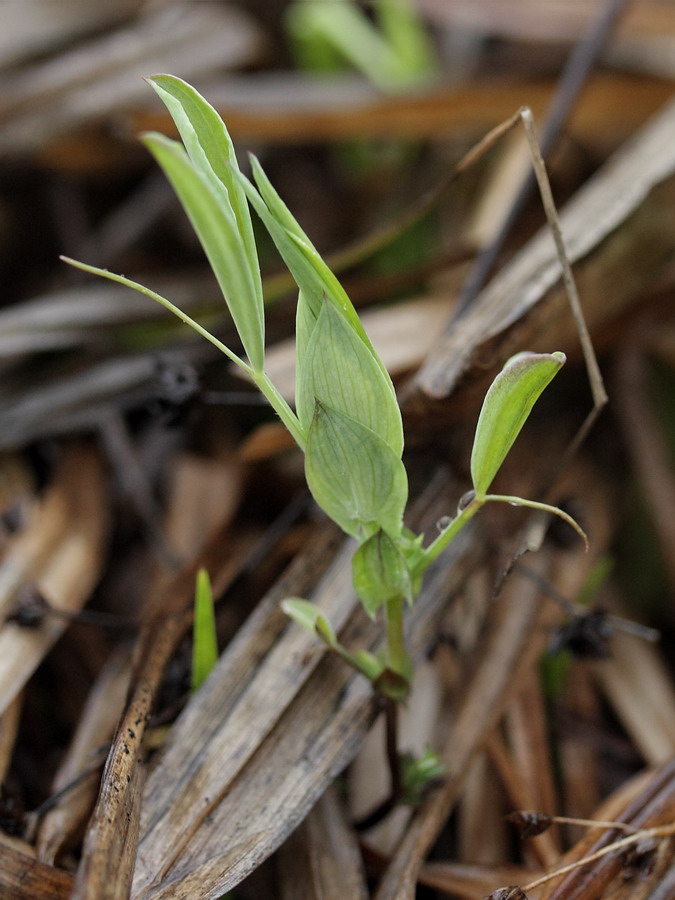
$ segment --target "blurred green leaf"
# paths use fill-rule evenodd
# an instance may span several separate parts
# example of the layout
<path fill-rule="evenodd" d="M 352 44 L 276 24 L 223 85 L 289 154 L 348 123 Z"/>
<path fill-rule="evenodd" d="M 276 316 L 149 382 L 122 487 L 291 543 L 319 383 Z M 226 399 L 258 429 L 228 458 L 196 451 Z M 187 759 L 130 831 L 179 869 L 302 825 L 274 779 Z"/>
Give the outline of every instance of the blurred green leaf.
<path fill-rule="evenodd" d="M 345 414 L 317 402 L 314 416 L 308 434 L 305 459 L 305 474 L 308 485 L 316 501 L 345 532 L 361 539 L 367 538 L 380 527 L 394 537 L 401 533 L 403 512 L 407 498 L 407 477 L 402 461 L 388 444 L 370 429 Z"/>
<path fill-rule="evenodd" d="M 494 478 L 528 417 L 535 402 L 565 362 L 565 355 L 560 352 L 549 354 L 539 354 L 524 352 L 509 359 L 490 387 L 485 397 L 477 425 L 471 457 L 471 473 L 476 496 L 479 500 L 484 498 Z"/>
<path fill-rule="evenodd" d="M 216 627 L 213 598 L 210 581 L 207 571 L 202 568 L 197 575 L 195 597 L 192 654 L 192 692 L 196 691 L 201 685 L 214 667 L 218 658 Z"/>
<path fill-rule="evenodd" d="M 335 648 L 338 643 L 333 628 L 317 606 L 309 601 L 295 597 L 282 600 L 281 607 L 286 614 L 298 624 L 319 637 L 331 648 Z"/>

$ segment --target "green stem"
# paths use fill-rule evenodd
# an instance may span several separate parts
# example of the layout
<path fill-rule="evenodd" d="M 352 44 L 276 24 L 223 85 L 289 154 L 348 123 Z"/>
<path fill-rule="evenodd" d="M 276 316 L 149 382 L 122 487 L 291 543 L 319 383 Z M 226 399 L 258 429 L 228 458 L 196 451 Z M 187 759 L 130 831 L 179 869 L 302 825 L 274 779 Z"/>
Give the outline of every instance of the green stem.
<path fill-rule="evenodd" d="M 386 618 L 386 635 L 387 639 L 386 652 L 387 665 L 392 671 L 401 676 L 407 681 L 409 679 L 412 668 L 412 664 L 405 645 L 404 624 L 404 614 L 405 600 L 402 595 L 394 599 L 387 601 L 385 610 Z"/>
<path fill-rule="evenodd" d="M 301 426 L 297 416 L 264 371 L 260 372 L 251 371 L 250 375 L 258 388 L 266 398 L 300 448 L 304 453 L 306 441 L 306 436 Z"/>
<path fill-rule="evenodd" d="M 442 553 L 457 535 L 461 531 L 483 506 L 487 498 L 474 497 L 458 514 L 425 550 L 424 555 L 414 575 L 418 576 Z"/>

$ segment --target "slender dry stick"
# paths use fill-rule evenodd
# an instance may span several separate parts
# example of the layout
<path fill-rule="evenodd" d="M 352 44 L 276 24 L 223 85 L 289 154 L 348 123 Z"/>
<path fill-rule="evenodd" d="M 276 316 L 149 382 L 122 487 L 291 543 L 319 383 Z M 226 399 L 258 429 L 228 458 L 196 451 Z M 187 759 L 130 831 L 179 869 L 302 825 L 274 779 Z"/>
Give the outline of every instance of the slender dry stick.
<path fill-rule="evenodd" d="M 542 128 L 541 141 L 541 153 L 546 156 L 555 143 L 565 122 L 592 70 L 603 50 L 621 14 L 631 0 L 606 0 L 598 17 L 591 24 L 588 31 L 575 45 L 568 59 L 551 102 Z M 493 240 L 480 254 L 462 290 L 453 319 L 461 317 L 471 305 L 488 278 L 507 238 L 518 220 L 521 211 L 534 185 L 534 179 L 530 171 L 520 185 L 509 210 Z"/>
<path fill-rule="evenodd" d="M 646 839 L 655 839 L 675 836 L 675 822 L 670 824 L 643 829 L 614 842 L 583 858 L 560 868 L 531 882 L 522 888 L 526 892 L 534 889 L 553 879 L 576 869 L 594 862 L 608 854 L 623 850 Z M 610 827 L 618 827 L 615 823 Z"/>
<path fill-rule="evenodd" d="M 537 138 L 532 112 L 526 107 L 519 111 L 530 150 L 534 170 L 541 196 L 542 202 L 555 244 L 562 271 L 563 284 L 579 336 L 588 373 L 593 401 L 593 408 L 587 416 L 567 450 L 565 455 L 568 460 L 573 456 L 608 400 L 603 380 L 586 323 L 570 263 L 566 251 L 559 218 L 553 197 L 546 169 Z"/>

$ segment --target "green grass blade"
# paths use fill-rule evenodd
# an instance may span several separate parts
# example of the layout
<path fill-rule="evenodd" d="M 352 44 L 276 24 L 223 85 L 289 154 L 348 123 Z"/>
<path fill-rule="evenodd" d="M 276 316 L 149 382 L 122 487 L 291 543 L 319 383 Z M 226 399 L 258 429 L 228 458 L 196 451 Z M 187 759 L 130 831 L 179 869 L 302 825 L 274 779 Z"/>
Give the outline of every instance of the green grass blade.
<path fill-rule="evenodd" d="M 200 241 L 223 293 L 246 353 L 254 370 L 258 372 L 262 371 L 264 358 L 264 322 L 247 256 L 234 214 L 222 206 L 207 179 L 192 165 L 182 145 L 161 135 L 145 135 L 143 139 L 170 181 Z"/>
<path fill-rule="evenodd" d="M 218 657 L 215 615 L 212 591 L 209 577 L 206 569 L 200 569 L 197 575 L 195 595 L 192 654 L 192 670 L 191 685 L 193 693 L 199 688 L 216 664 Z"/>

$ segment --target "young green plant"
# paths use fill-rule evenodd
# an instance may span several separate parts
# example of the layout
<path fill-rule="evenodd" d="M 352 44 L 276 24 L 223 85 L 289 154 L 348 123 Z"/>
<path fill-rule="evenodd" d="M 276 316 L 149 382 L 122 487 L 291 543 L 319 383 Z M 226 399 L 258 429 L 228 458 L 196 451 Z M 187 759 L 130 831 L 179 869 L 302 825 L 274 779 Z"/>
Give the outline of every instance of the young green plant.
<path fill-rule="evenodd" d="M 358 544 L 352 564 L 354 588 L 369 616 L 374 617 L 383 609 L 386 637 L 382 654 L 344 649 L 321 611 L 304 599 L 291 598 L 282 603 L 286 612 L 371 681 L 377 691 L 395 703 L 407 699 L 413 667 L 404 642 L 404 609 L 418 595 L 425 571 L 485 503 L 496 501 L 528 506 L 560 515 L 581 531 L 563 512 L 545 504 L 487 492 L 538 397 L 564 364 L 564 354 L 521 353 L 509 360 L 487 393 L 479 419 L 471 459 L 473 491 L 454 518 L 428 546 L 403 525 L 409 485 L 402 458 L 404 443 L 401 415 L 391 379 L 371 343 L 347 294 L 277 193 L 255 158 L 251 160 L 252 180 L 241 174 L 228 131 L 216 111 L 188 84 L 171 75 L 158 75 L 148 80 L 170 112 L 183 143 L 150 133 L 142 139 L 168 177 L 203 247 L 221 289 L 243 348 L 243 356 L 226 346 L 167 299 L 125 277 L 68 259 L 73 266 L 128 286 L 156 300 L 215 345 L 256 383 L 304 453 L 306 483 L 319 506 Z M 260 269 L 250 214 L 251 207 L 267 229 L 298 288 L 296 319 L 296 394 L 293 409 L 265 373 L 265 321 Z"/>
<path fill-rule="evenodd" d="M 286 18 L 287 29 L 298 61 L 303 68 L 315 72 L 331 72 L 343 68 L 345 63 L 359 70 L 382 91 L 398 91 L 402 89 L 417 87 L 430 79 L 439 70 L 431 42 L 411 0 L 380 0 L 374 7 L 374 23 L 353 0 L 336 3 L 307 3 L 302 0 L 297 0 L 289 8 Z"/>

